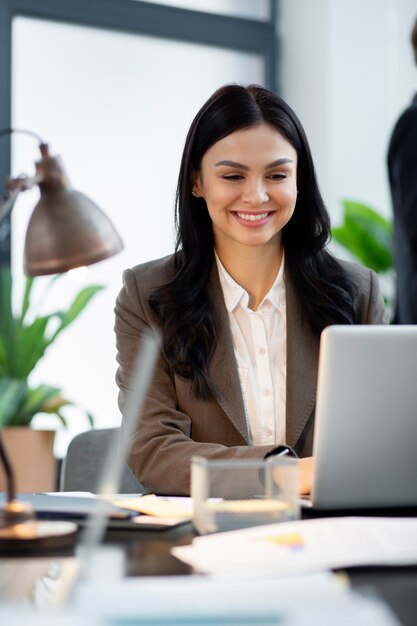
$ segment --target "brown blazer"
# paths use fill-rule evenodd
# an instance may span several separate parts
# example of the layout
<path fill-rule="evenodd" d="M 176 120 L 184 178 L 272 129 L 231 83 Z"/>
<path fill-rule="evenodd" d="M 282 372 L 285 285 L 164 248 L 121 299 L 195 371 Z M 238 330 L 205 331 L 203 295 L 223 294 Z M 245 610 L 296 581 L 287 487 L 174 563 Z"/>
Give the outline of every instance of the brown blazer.
<path fill-rule="evenodd" d="M 262 459 L 274 446 L 251 446 L 229 324 L 217 270 L 214 263 L 209 282 L 209 294 L 220 314 L 221 324 L 217 345 L 209 369 L 215 395 L 210 401 L 197 400 L 192 394 L 190 382 L 175 375 L 161 352 L 137 432 L 133 438 L 129 463 L 136 476 L 149 491 L 162 494 L 190 495 L 190 462 L 193 455 L 222 459 Z M 286 279 L 287 322 L 287 393 L 286 420 L 287 444 L 295 449 L 299 456 L 312 455 L 314 411 L 316 392 L 319 342 L 302 316 L 299 302 L 287 274 Z M 141 333 L 148 326 L 156 326 L 157 322 L 148 304 L 149 295 L 157 286 L 166 282 L 173 273 L 173 257 L 169 256 L 137 266 L 124 272 L 124 284 L 115 304 L 116 320 L 115 324 L 118 368 L 116 378 L 119 389 L 119 406 L 123 415 L 127 385 Z M 372 271 L 357 265 L 343 262 L 344 266 L 358 286 L 357 308 L 362 324 L 387 323 L 387 318 L 376 275 Z M 221 392 L 221 399 L 217 395 L 216 388 Z"/>

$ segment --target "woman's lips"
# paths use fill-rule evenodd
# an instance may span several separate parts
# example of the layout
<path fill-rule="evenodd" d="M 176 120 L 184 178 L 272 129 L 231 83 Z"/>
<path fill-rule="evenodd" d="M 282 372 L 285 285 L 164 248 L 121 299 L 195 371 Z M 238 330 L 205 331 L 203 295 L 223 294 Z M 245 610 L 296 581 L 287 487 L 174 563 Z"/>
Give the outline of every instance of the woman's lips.
<path fill-rule="evenodd" d="M 265 224 L 270 218 L 274 212 L 273 211 L 251 212 L 247 212 L 235 211 L 233 213 L 238 222 L 246 226 L 253 227 L 259 226 Z"/>

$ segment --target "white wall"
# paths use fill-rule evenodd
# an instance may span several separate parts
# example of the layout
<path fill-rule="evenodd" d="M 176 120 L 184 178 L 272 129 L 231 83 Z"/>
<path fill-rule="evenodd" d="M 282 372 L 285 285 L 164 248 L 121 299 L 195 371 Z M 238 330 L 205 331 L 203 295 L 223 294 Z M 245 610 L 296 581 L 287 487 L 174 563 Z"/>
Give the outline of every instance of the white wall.
<path fill-rule="evenodd" d="M 283 58 L 283 95 L 299 116 L 309 137 L 317 168 L 320 185 L 334 224 L 341 220 L 341 198 L 356 199 L 369 204 L 387 216 L 391 216 L 391 209 L 385 162 L 389 136 L 396 118 L 409 101 L 417 88 L 417 71 L 414 65 L 410 37 L 412 26 L 417 16 L 416 0 L 281 0 L 280 32 Z"/>

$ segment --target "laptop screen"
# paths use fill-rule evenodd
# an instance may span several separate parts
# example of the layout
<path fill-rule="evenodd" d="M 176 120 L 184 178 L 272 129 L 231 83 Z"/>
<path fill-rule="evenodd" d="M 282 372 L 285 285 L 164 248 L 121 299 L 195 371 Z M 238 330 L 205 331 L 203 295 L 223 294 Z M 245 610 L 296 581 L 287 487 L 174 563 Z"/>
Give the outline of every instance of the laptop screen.
<path fill-rule="evenodd" d="M 315 425 L 314 453 L 315 461 L 312 500 L 316 508 L 339 508 L 405 506 L 417 504 L 417 456 L 416 452 L 417 430 L 417 326 L 396 326 L 363 325 L 359 326 L 331 326 L 324 330 L 321 337 Z"/>

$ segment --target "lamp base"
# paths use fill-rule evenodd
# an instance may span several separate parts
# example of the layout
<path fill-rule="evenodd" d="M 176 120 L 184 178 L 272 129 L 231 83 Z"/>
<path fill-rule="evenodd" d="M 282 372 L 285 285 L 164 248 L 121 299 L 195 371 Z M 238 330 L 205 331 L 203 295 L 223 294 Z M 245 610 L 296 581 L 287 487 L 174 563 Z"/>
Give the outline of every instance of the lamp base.
<path fill-rule="evenodd" d="M 0 507 L 0 530 L 4 528 L 8 528 L 18 524 L 35 520 L 36 516 L 33 506 L 31 504 L 14 499 L 10 500 L 12 501 L 7 502 L 4 506 Z"/>
<path fill-rule="evenodd" d="M 25 554 L 73 547 L 78 528 L 76 524 L 72 522 L 60 521 L 42 521 L 32 520 L 19 523 L 6 527 L 0 529 L 0 551 L 15 554 Z"/>

